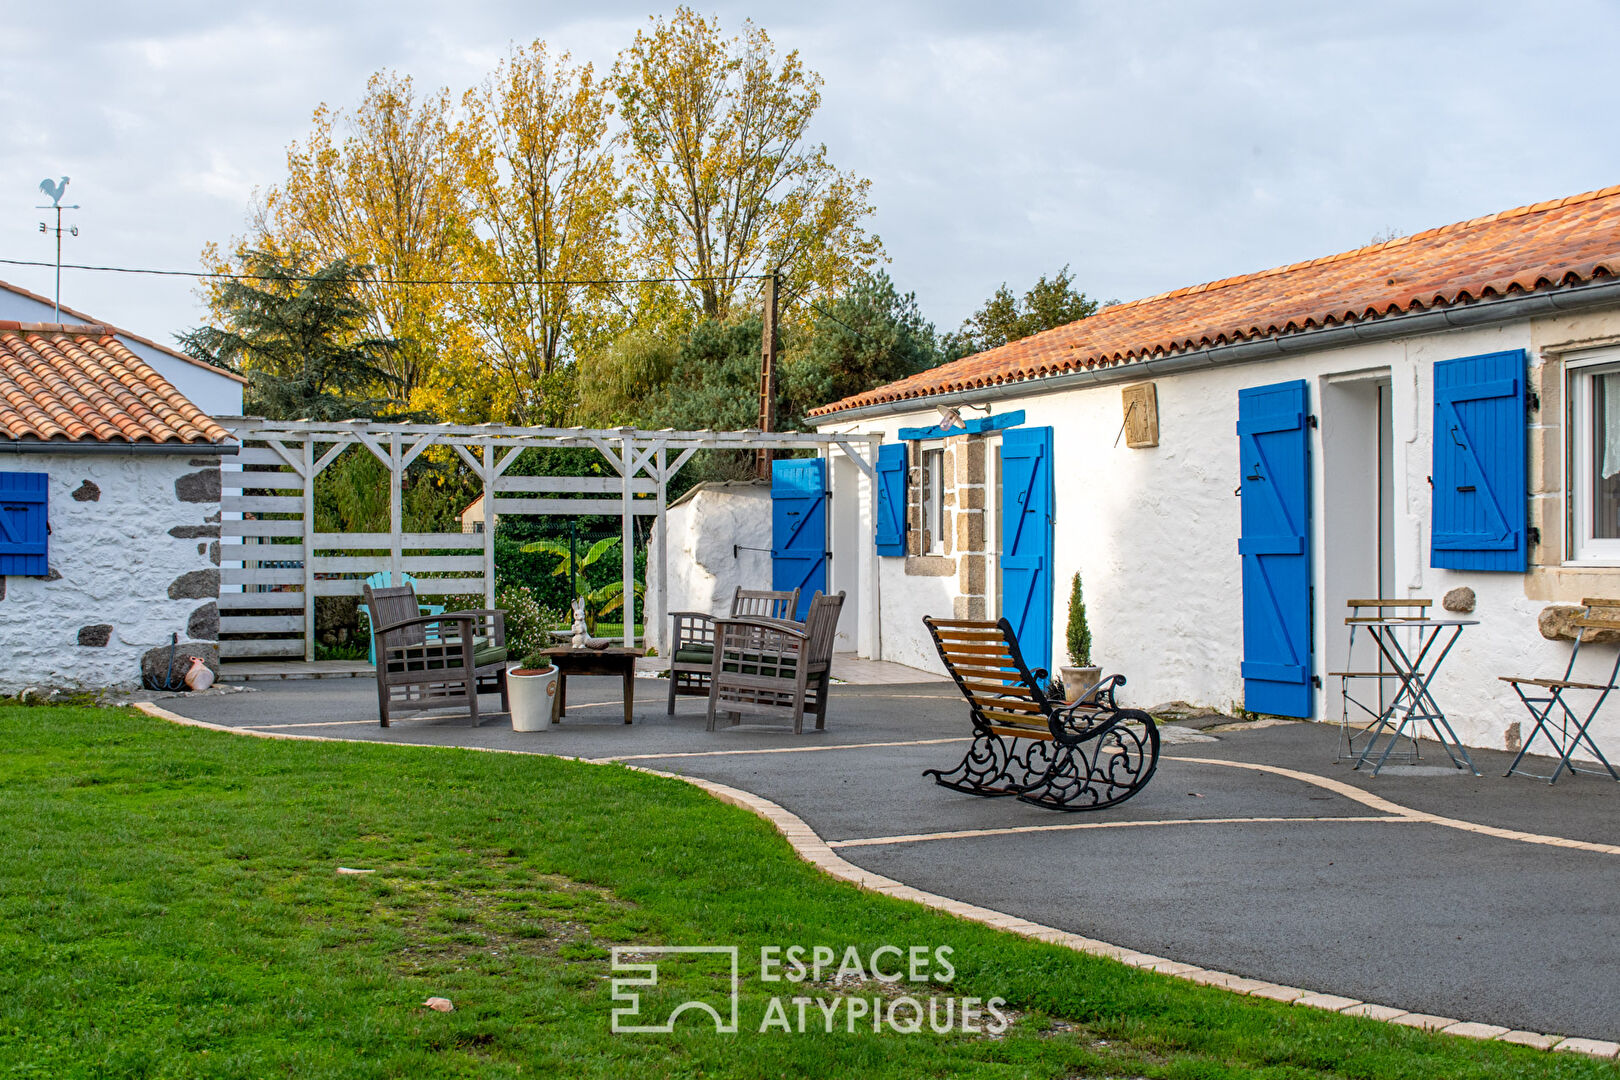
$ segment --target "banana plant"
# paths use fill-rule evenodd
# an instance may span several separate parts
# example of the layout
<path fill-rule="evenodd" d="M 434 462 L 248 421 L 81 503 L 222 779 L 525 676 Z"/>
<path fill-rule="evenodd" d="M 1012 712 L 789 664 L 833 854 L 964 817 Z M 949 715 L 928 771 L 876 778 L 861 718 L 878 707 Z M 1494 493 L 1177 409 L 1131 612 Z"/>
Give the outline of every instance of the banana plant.
<path fill-rule="evenodd" d="M 597 562 L 620 541 L 616 538 L 610 537 L 600 540 L 592 545 L 584 555 L 579 557 L 577 569 L 574 564 L 574 555 L 568 543 L 553 539 L 544 539 L 525 544 L 521 549 L 526 553 L 546 552 L 558 555 L 560 560 L 553 572 L 553 576 L 568 576 L 574 573 L 576 569 L 582 571 Z"/>

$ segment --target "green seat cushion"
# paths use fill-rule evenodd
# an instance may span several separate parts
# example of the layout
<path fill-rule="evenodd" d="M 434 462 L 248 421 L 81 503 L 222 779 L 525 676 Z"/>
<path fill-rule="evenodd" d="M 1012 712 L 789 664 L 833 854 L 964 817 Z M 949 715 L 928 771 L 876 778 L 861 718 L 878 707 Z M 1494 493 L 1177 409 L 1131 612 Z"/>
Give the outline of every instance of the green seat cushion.
<path fill-rule="evenodd" d="M 792 678 L 796 676 L 796 661 L 793 657 L 765 659 L 754 655 L 743 655 L 741 664 L 729 660 L 723 663 L 723 670 L 730 672 L 738 672 L 749 675 L 762 675 L 768 677 Z"/>
<path fill-rule="evenodd" d="M 673 658 L 676 663 L 691 663 L 712 664 L 713 658 L 713 645 L 690 645 L 677 649 Z"/>
<path fill-rule="evenodd" d="M 479 667 L 504 662 L 508 656 L 508 649 L 504 646 L 499 646 L 491 644 L 475 643 L 474 660 L 474 666 Z"/>

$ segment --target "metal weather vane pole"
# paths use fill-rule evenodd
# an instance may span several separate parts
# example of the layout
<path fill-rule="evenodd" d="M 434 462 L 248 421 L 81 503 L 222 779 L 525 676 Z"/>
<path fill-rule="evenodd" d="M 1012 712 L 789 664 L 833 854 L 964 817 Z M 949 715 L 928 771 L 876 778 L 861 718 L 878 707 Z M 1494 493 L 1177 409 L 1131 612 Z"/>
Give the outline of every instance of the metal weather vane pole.
<path fill-rule="evenodd" d="M 70 181 L 70 177 L 62 176 L 59 181 L 53 181 L 48 178 L 40 182 L 39 190 L 54 200 L 50 206 L 35 207 L 42 209 L 54 209 L 56 216 L 55 236 L 56 240 L 55 292 L 53 300 L 53 321 L 60 323 L 60 277 L 62 262 L 62 237 L 63 233 L 62 216 L 63 210 L 75 210 L 81 208 L 77 205 L 63 206 L 60 202 Z M 78 226 L 69 226 L 68 233 L 73 236 L 78 236 Z M 46 222 L 39 222 L 39 232 L 49 232 Z"/>

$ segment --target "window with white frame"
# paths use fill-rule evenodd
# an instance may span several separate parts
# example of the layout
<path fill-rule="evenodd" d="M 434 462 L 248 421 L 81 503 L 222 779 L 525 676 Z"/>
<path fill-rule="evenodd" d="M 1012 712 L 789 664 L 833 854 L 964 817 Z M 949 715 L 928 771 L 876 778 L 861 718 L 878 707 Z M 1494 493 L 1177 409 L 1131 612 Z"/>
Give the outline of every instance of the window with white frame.
<path fill-rule="evenodd" d="M 942 554 L 944 547 L 944 449 L 924 449 L 921 454 L 922 474 L 921 497 L 921 515 L 923 530 L 924 554 Z"/>
<path fill-rule="evenodd" d="M 1569 355 L 1564 359 L 1568 392 L 1570 458 L 1567 479 L 1568 505 L 1571 533 L 1570 554 L 1576 562 L 1620 564 L 1620 348 Z"/>

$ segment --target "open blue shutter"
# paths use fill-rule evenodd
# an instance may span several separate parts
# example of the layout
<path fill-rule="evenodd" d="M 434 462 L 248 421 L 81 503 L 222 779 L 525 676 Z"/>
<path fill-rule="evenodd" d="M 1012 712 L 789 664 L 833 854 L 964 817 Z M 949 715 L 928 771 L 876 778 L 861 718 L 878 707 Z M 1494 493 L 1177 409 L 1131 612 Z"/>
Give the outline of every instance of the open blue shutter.
<path fill-rule="evenodd" d="M 48 576 L 47 488 L 48 476 L 44 473 L 24 473 L 0 472 L 0 575 L 29 576 Z"/>
<path fill-rule="evenodd" d="M 902 443 L 880 445 L 876 467 L 878 488 L 878 502 L 875 541 L 879 556 L 902 556 L 906 554 L 906 446 Z"/>
<path fill-rule="evenodd" d="M 1011 624 L 1028 667 L 1052 669 L 1054 520 L 1053 430 L 1049 427 L 1006 429 L 1001 440 L 1003 551 L 1001 558 L 1003 615 Z"/>
<path fill-rule="evenodd" d="M 1240 390 L 1238 432 L 1240 446 L 1241 536 L 1239 542 L 1242 570 L 1244 708 L 1252 712 L 1309 718 L 1313 706 L 1312 575 L 1310 542 L 1311 474 L 1308 428 L 1308 388 L 1304 380 Z"/>
<path fill-rule="evenodd" d="M 1431 566 L 1467 570 L 1523 572 L 1527 563 L 1526 358 L 1522 349 L 1434 363 L 1434 416 L 1432 478 Z"/>
<path fill-rule="evenodd" d="M 826 589 L 826 463 L 823 458 L 778 460 L 772 462 L 772 588 L 785 591 L 799 588 L 800 598 L 794 619 L 803 620 L 815 593 Z"/>

